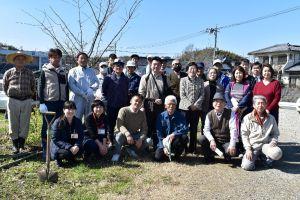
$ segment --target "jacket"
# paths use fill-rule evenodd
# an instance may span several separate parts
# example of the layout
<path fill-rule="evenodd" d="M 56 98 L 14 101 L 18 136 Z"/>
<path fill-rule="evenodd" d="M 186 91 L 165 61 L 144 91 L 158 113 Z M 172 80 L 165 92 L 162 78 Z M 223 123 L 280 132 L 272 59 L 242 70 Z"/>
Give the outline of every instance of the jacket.
<path fill-rule="evenodd" d="M 95 92 L 98 88 L 99 83 L 96 75 L 94 69 L 91 68 L 87 66 L 87 67 L 78 66 L 71 69 L 70 70 L 68 76 L 68 81 L 70 92 L 70 100 L 76 101 L 77 97 L 74 96 L 79 96 L 83 98 L 84 95 L 86 95 L 88 89 L 91 88 Z"/>
<path fill-rule="evenodd" d="M 186 125 L 186 120 L 182 114 L 178 111 L 175 111 L 173 115 L 171 117 L 166 110 L 160 114 L 158 116 L 156 123 L 157 134 L 158 140 L 157 148 L 163 148 L 163 145 L 162 140 L 169 135 L 173 133 L 175 134 L 175 136 L 183 135 L 187 134 L 188 128 L 187 123 Z"/>
<path fill-rule="evenodd" d="M 38 83 L 38 89 L 39 87 L 38 94 L 40 102 L 40 103 L 44 103 L 46 101 L 66 101 L 68 98 L 68 92 L 67 75 L 62 67 L 56 68 L 51 64 L 50 63 L 48 64 L 43 66 Z"/>
<path fill-rule="evenodd" d="M 217 84 L 218 83 L 221 85 L 225 88 L 226 88 L 230 81 L 230 78 L 221 72 L 219 72 L 217 80 Z"/>
<path fill-rule="evenodd" d="M 128 103 L 128 85 L 129 81 L 127 77 L 122 73 L 119 79 L 118 78 L 114 71 L 111 75 L 105 77 L 103 82 L 102 89 L 102 98 L 107 101 L 107 106 L 117 108 L 123 107 L 127 105 Z"/>
<path fill-rule="evenodd" d="M 135 73 L 131 74 L 133 75 L 128 75 L 129 82 L 128 89 L 128 93 L 131 95 L 138 94 L 138 90 L 141 78 L 140 76 Z"/>
<path fill-rule="evenodd" d="M 208 109 L 213 105 L 209 105 L 212 104 L 212 99 L 210 99 L 211 93 L 210 88 L 209 81 L 205 81 L 207 82 L 204 82 L 204 98 L 202 106 L 202 111 L 203 109 L 204 113 L 206 113 L 211 110 Z M 216 93 L 224 93 L 224 89 L 222 85 L 217 83 L 216 84 Z"/>
<path fill-rule="evenodd" d="M 97 139 L 102 142 L 104 138 L 107 138 L 107 131 L 108 133 L 107 124 L 108 124 L 106 115 L 104 114 L 103 114 L 98 118 L 97 119 L 95 118 L 93 113 L 91 113 L 85 118 L 84 125 L 84 129 L 85 129 L 84 133 L 85 135 L 85 139 L 91 139 L 95 140 Z M 99 130 L 98 129 L 102 129 L 99 133 Z"/>
<path fill-rule="evenodd" d="M 241 134 L 242 140 L 244 147 L 246 150 L 251 149 L 256 150 L 260 150 L 264 144 L 271 142 L 272 140 L 277 142 L 278 141 L 279 131 L 275 118 L 271 115 L 269 113 L 262 126 L 261 127 L 254 116 L 254 111 L 245 116 L 243 119 L 241 126 Z"/>
<path fill-rule="evenodd" d="M 72 146 L 77 145 L 81 150 L 84 136 L 82 123 L 79 119 L 74 116 L 71 125 L 70 125 L 65 117 L 61 117 L 55 120 L 51 128 L 52 130 L 51 151 L 51 157 L 56 160 L 57 153 L 59 149 L 62 149 L 69 150 Z"/>
<path fill-rule="evenodd" d="M 198 109 L 198 110 L 202 110 L 202 105 L 204 98 L 204 85 L 203 80 L 199 77 L 195 77 L 195 79 L 193 80 L 189 77 L 188 76 L 183 78 L 180 81 L 180 98 L 179 109 L 185 110 L 189 110 L 189 108 L 191 105 L 195 105 Z"/>
<path fill-rule="evenodd" d="M 188 75 L 184 72 L 179 72 L 179 78 L 178 75 L 174 72 L 172 72 L 168 77 L 168 79 L 170 90 L 175 97 L 176 95 L 176 98 L 180 98 L 180 82 L 181 78 L 183 78 L 187 76 Z"/>

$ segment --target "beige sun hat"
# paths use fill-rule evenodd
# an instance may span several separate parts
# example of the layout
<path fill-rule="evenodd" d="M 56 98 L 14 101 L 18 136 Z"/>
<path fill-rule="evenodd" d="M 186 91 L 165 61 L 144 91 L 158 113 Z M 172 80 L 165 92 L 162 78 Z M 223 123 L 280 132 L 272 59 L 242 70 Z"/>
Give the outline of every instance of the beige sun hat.
<path fill-rule="evenodd" d="M 26 59 L 26 63 L 28 63 L 32 62 L 33 58 L 32 56 L 26 54 L 21 51 L 16 51 L 18 52 L 12 53 L 7 55 L 6 58 L 7 62 L 11 63 L 13 64 L 16 57 L 19 56 L 24 56 Z"/>

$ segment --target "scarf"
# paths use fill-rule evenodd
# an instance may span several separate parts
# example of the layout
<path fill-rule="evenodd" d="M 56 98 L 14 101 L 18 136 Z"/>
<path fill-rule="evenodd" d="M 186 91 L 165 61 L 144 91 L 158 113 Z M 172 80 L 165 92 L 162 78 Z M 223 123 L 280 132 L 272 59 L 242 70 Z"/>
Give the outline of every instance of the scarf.
<path fill-rule="evenodd" d="M 266 111 L 265 110 L 262 114 L 262 118 L 260 117 L 256 109 L 254 109 L 253 114 L 255 118 L 260 126 L 263 126 L 263 124 L 268 115 Z"/>

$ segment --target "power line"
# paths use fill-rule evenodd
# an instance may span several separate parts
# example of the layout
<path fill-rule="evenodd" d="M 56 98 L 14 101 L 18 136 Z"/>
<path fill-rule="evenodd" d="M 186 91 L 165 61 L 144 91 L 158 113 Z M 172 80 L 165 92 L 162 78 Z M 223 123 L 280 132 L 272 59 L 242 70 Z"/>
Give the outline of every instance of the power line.
<path fill-rule="evenodd" d="M 179 42 L 180 41 L 184 41 L 193 38 L 206 33 L 206 30 L 202 30 L 194 33 L 191 33 L 186 35 L 171 39 L 166 41 L 158 42 L 152 44 L 148 44 L 137 46 L 135 46 L 127 47 L 127 49 L 134 49 L 149 48 L 163 46 Z"/>
<path fill-rule="evenodd" d="M 180 42 L 193 38 L 198 37 L 208 32 L 209 32 L 210 29 L 204 29 L 206 30 L 201 30 L 197 32 L 188 34 L 183 36 L 177 37 L 169 40 L 158 42 L 154 42 L 156 43 L 142 45 L 136 46 L 127 47 L 127 49 L 137 49 L 150 48 L 155 47 L 164 46 Z M 300 6 L 297 6 L 290 8 L 272 13 L 264 16 L 254 18 L 244 21 L 227 25 L 218 27 L 218 31 L 220 29 L 230 28 L 233 27 L 250 23 L 257 21 L 258 21 L 284 14 L 294 11 L 299 10 L 300 8 Z"/>
<path fill-rule="evenodd" d="M 219 29 L 230 28 L 236 26 L 243 25 L 249 23 L 251 23 L 257 21 L 263 20 L 265 19 L 274 17 L 280 15 L 294 11 L 299 10 L 300 8 L 300 6 L 295 6 L 297 7 L 293 7 L 288 9 L 283 10 L 273 13 L 263 16 L 251 19 L 237 23 L 232 24 L 219 27 Z"/>
<path fill-rule="evenodd" d="M 153 52 L 144 52 L 134 51 L 120 50 L 115 50 L 118 52 L 122 52 L 136 54 L 144 54 L 148 55 L 146 54 L 150 55 L 148 54 L 155 55 L 168 55 L 173 53 L 161 53 L 155 52 L 157 53 Z M 173 54 L 175 54 L 174 52 Z"/>

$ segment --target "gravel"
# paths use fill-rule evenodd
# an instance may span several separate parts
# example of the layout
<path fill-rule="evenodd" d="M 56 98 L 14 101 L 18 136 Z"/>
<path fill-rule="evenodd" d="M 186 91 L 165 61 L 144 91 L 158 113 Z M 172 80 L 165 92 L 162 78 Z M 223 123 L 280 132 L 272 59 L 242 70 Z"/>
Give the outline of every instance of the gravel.
<path fill-rule="evenodd" d="M 180 199 L 250 199 L 300 199 L 300 115 L 294 110 L 281 109 L 280 112 L 279 126 L 281 134 L 279 141 L 284 153 L 283 159 L 275 163 L 272 169 L 259 166 L 256 171 L 250 172 L 245 171 L 240 168 L 240 159 L 235 160 L 236 165 L 222 163 L 222 161 L 212 165 L 203 165 L 202 156 L 187 156 L 184 162 L 178 163 L 155 163 L 149 162 L 141 164 L 146 172 L 135 178 L 135 185 L 126 195 L 118 196 L 119 199 Z"/>

